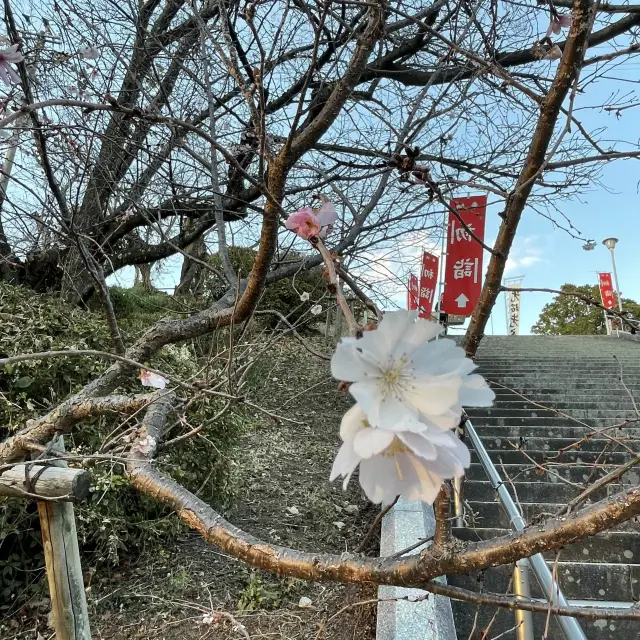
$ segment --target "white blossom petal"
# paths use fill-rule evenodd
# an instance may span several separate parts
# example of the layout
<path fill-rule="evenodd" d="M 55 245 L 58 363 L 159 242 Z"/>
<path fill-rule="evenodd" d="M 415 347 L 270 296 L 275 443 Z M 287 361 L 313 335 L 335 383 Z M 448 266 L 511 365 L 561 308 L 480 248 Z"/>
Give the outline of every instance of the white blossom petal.
<path fill-rule="evenodd" d="M 421 459 L 408 453 L 405 458 L 410 464 L 417 480 L 412 484 L 411 491 L 406 493 L 406 499 L 412 501 L 421 501 L 433 504 L 439 492 L 443 482 L 443 478 L 431 471 L 424 463 Z"/>
<path fill-rule="evenodd" d="M 437 378 L 427 379 L 415 379 L 410 387 L 405 390 L 403 394 L 406 400 L 421 413 L 426 416 L 438 415 L 443 413 L 459 402 L 459 390 L 462 385 L 461 379 L 457 377 L 441 380 Z"/>
<path fill-rule="evenodd" d="M 407 335 L 410 328 L 417 316 L 417 311 L 399 311 L 395 312 L 385 312 L 381 321 L 375 331 L 365 333 L 365 336 L 383 344 L 389 354 L 391 354 L 401 340 Z"/>
<path fill-rule="evenodd" d="M 362 458 L 369 458 L 380 453 L 389 447 L 395 438 L 395 433 L 381 429 L 369 427 L 358 432 L 353 441 L 353 448 L 356 454 Z"/>
<path fill-rule="evenodd" d="M 487 384 L 483 377 L 479 375 L 474 375 L 466 377 L 460 392 L 460 401 L 462 405 L 478 407 L 488 407 L 493 405 L 495 398 L 495 393 Z"/>
<path fill-rule="evenodd" d="M 344 415 L 341 422 L 340 432 L 340 436 L 343 441 L 353 441 L 357 433 L 368 426 L 367 424 L 366 415 L 358 404 L 354 404 Z"/>
<path fill-rule="evenodd" d="M 158 389 L 164 389 L 169 381 L 161 375 L 157 374 L 151 372 L 146 370 L 142 370 L 139 377 L 143 386 L 149 386 Z"/>
<path fill-rule="evenodd" d="M 421 428 L 418 422 L 418 414 L 414 407 L 397 397 L 387 394 L 382 399 L 379 406 L 378 415 L 378 420 L 371 425 L 382 429 L 397 430 L 420 430 Z"/>
<path fill-rule="evenodd" d="M 355 453 L 352 442 L 344 442 L 340 448 L 333 464 L 330 476 L 330 481 L 335 480 L 339 475 L 349 479 L 351 475 L 361 461 L 361 458 Z M 348 483 L 348 479 L 347 479 L 344 486 Z"/>
<path fill-rule="evenodd" d="M 324 202 L 319 210 L 315 212 L 316 217 L 322 226 L 325 227 L 334 223 L 338 220 L 338 214 L 334 205 L 329 201 Z"/>
<path fill-rule="evenodd" d="M 349 386 L 349 391 L 358 403 L 366 415 L 368 421 L 374 426 L 379 426 L 380 422 L 379 416 L 381 397 L 377 382 L 372 378 L 366 381 L 355 382 Z"/>
<path fill-rule="evenodd" d="M 402 338 L 395 350 L 394 356 L 398 358 L 409 355 L 410 357 L 419 348 L 424 344 L 433 339 L 442 333 L 443 327 L 437 323 L 423 320 L 409 325 L 407 333 Z"/>
<path fill-rule="evenodd" d="M 399 432 L 398 436 L 402 442 L 410 448 L 413 452 L 426 460 L 434 460 L 437 456 L 437 451 L 436 447 L 425 435 L 421 434 L 406 432 Z"/>
<path fill-rule="evenodd" d="M 363 378 L 370 377 L 374 377 L 380 374 L 380 368 L 369 358 L 367 358 L 362 350 L 358 349 L 356 341 L 343 339 L 338 345 L 331 361 L 331 372 L 334 378 L 344 381 L 354 382 Z"/>
<path fill-rule="evenodd" d="M 371 459 L 362 461 L 359 473 L 359 481 L 368 499 L 375 504 L 391 504 L 397 495 L 401 495 L 405 489 L 398 477 L 397 470 L 394 458 L 382 456 L 378 456 Z"/>

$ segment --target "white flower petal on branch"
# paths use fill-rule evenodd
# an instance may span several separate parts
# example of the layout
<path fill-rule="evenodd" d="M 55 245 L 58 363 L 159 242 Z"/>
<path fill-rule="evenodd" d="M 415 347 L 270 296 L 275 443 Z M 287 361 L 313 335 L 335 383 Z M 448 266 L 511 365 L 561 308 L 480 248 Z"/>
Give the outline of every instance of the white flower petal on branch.
<path fill-rule="evenodd" d="M 149 386 L 158 389 L 164 389 L 169 381 L 161 375 L 153 373 L 149 371 L 145 370 L 141 370 L 139 377 L 143 386 Z"/>
<path fill-rule="evenodd" d="M 339 476 L 344 477 L 343 488 L 347 486 L 353 472 L 359 466 L 359 481 L 367 497 L 374 503 L 390 504 L 399 494 L 408 500 L 420 500 L 432 503 L 438 493 L 444 479 L 461 477 L 470 463 L 470 454 L 467 448 L 457 437 L 453 431 L 446 431 L 424 424 L 421 432 L 393 431 L 370 427 L 365 413 L 359 405 L 354 405 L 343 417 L 340 432 L 343 443 L 335 459 L 330 477 L 332 481 Z"/>
<path fill-rule="evenodd" d="M 300 294 L 300 299 L 302 302 L 306 302 L 309 301 L 310 297 L 310 294 L 307 292 L 302 292 L 304 293 Z"/>
<path fill-rule="evenodd" d="M 310 309 L 310 313 L 315 316 L 315 315 L 319 315 L 322 311 L 322 306 L 318 304 L 313 306 Z"/>
<path fill-rule="evenodd" d="M 319 209 L 315 213 L 316 216 L 322 227 L 326 227 L 335 223 L 338 219 L 338 215 L 334 205 L 329 201 L 325 201 Z"/>
<path fill-rule="evenodd" d="M 23 61 L 24 59 L 23 55 L 17 51 L 19 44 L 14 44 L 0 52 L 0 80 L 7 85 L 16 84 L 20 84 L 20 77 L 12 67 L 11 64 L 16 64 Z"/>
<path fill-rule="evenodd" d="M 137 441 L 134 445 L 134 449 L 142 454 L 148 454 L 155 449 L 157 442 L 152 436 L 148 435 L 143 438 Z"/>
<path fill-rule="evenodd" d="M 343 488 L 347 486 L 353 472 L 359 466 L 359 481 L 367 497 L 374 503 L 390 504 L 399 494 L 408 500 L 420 500 L 431 503 L 435 500 L 444 479 L 461 477 L 470 463 L 470 454 L 467 448 L 457 437 L 453 431 L 443 431 L 425 424 L 421 432 L 393 431 L 370 427 L 366 419 L 366 413 L 356 404 L 343 416 L 340 433 L 343 443 L 334 462 L 330 478 L 334 480 L 339 476 L 344 477 Z"/>
<path fill-rule="evenodd" d="M 436 323 L 417 318 L 417 311 L 386 312 L 376 331 L 367 331 L 360 340 L 343 339 L 338 345 L 331 362 L 332 374 L 339 380 L 351 382 L 349 390 L 364 411 L 371 426 L 394 431 L 421 431 L 427 426 L 435 426 L 442 429 L 451 429 L 459 424 L 463 406 L 490 406 L 495 396 L 482 377 L 476 374 L 470 375 L 476 366 L 451 339 L 433 340 L 443 329 Z"/>

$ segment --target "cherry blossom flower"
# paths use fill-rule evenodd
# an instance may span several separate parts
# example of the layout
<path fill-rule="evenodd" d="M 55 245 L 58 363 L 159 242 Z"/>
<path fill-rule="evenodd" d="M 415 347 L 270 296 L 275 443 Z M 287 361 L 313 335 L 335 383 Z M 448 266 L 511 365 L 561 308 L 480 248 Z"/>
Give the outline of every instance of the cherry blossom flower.
<path fill-rule="evenodd" d="M 157 443 L 154 437 L 148 435 L 143 438 L 139 440 L 134 444 L 133 449 L 138 452 L 146 455 L 155 449 Z"/>
<path fill-rule="evenodd" d="M 149 386 L 158 389 L 164 389 L 169 381 L 161 375 L 153 373 L 149 371 L 145 370 L 141 370 L 139 377 L 143 386 Z"/>
<path fill-rule="evenodd" d="M 310 207 L 306 207 L 298 210 L 295 214 L 291 215 L 285 222 L 285 228 L 293 231 L 300 237 L 307 240 L 318 235 L 321 231 L 321 227 L 320 223 Z"/>
<path fill-rule="evenodd" d="M 417 311 L 386 312 L 376 331 L 366 331 L 361 338 L 342 338 L 330 363 L 333 376 L 342 381 L 350 382 L 349 391 L 362 408 L 371 426 L 384 429 L 420 432 L 428 425 L 445 430 L 454 428 L 459 424 L 463 406 L 491 406 L 495 395 L 480 375 L 469 375 L 477 367 L 451 339 L 432 340 L 441 333 L 442 327 L 437 323 L 417 318 Z"/>
<path fill-rule="evenodd" d="M 402 429 L 402 421 L 396 431 L 385 430 L 371 427 L 362 408 L 356 404 L 344 415 L 339 432 L 343 443 L 335 459 L 330 478 L 331 482 L 341 475 L 344 479 L 343 485 L 345 489 L 355 469 L 359 466 L 359 481 L 368 499 L 375 503 L 391 504 L 398 494 L 408 501 L 434 502 L 444 479 L 461 477 L 470 463 L 469 449 L 457 437 L 454 431 L 443 431 L 436 427 L 425 424 L 419 433 Z"/>
<path fill-rule="evenodd" d="M 321 239 L 325 239 L 330 234 L 333 229 L 333 224 L 338 220 L 338 215 L 334 206 L 330 201 L 325 199 L 320 209 L 314 212 L 322 228 L 318 235 Z"/>
<path fill-rule="evenodd" d="M 338 215 L 334 206 L 326 197 L 322 196 L 323 202 L 320 208 L 315 210 L 310 207 L 301 208 L 288 218 L 285 222 L 285 227 L 297 233 L 301 238 L 309 240 L 314 237 L 319 237 L 323 239 L 331 232 L 333 224 L 337 221 Z"/>
<path fill-rule="evenodd" d="M 551 16 L 549 26 L 546 33 L 546 37 L 550 37 L 552 33 L 556 35 L 560 33 L 562 29 L 570 27 L 571 23 L 571 14 L 559 14 Z"/>
<path fill-rule="evenodd" d="M 322 311 L 322 306 L 319 304 L 315 305 L 310 308 L 310 313 L 315 316 L 320 314 Z"/>
<path fill-rule="evenodd" d="M 92 45 L 92 46 L 85 48 L 79 50 L 79 54 L 81 58 L 89 60 L 97 60 L 100 56 L 100 52 L 97 47 Z"/>
<path fill-rule="evenodd" d="M 303 292 L 300 296 L 300 300 L 303 302 L 305 302 L 309 301 L 310 297 L 310 294 L 307 292 Z"/>
<path fill-rule="evenodd" d="M 7 85 L 11 85 L 12 82 L 17 84 L 20 82 L 20 78 L 16 72 L 10 65 L 22 62 L 24 59 L 23 55 L 17 51 L 19 44 L 14 44 L 0 52 L 0 80 Z"/>

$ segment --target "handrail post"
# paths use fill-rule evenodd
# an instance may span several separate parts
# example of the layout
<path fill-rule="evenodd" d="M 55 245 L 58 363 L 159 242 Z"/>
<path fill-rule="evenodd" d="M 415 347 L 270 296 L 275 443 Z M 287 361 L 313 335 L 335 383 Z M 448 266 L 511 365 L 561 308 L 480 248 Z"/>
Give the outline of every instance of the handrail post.
<path fill-rule="evenodd" d="M 462 479 L 458 477 L 454 478 L 452 483 L 453 487 L 453 497 L 454 519 L 455 525 L 458 529 L 464 526 L 462 499 Z"/>
<path fill-rule="evenodd" d="M 531 599 L 531 593 L 530 587 L 529 564 L 527 559 L 521 559 L 516 562 L 514 566 L 513 576 L 514 592 L 517 597 Z M 520 609 L 516 609 L 515 616 L 517 627 L 516 632 L 517 640 L 534 640 L 532 612 Z"/>

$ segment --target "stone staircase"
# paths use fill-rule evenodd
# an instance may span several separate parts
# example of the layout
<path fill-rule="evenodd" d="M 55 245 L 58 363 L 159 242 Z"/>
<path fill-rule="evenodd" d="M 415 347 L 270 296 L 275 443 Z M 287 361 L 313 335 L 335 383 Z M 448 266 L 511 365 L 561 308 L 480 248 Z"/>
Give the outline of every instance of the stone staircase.
<path fill-rule="evenodd" d="M 632 458 L 640 449 L 640 342 L 607 336 L 494 336 L 483 339 L 476 358 L 480 372 L 489 380 L 497 395 L 494 408 L 468 410 L 469 417 L 502 477 L 509 476 L 515 488 L 509 488 L 527 523 L 541 514 L 553 514 L 595 480 Z M 615 530 L 561 549 L 557 559 L 555 552 L 546 556 L 552 571 L 556 562 L 560 586 L 567 600 L 586 601 L 632 602 L 640 600 L 640 523 L 636 520 L 619 525 Z M 454 528 L 454 535 L 465 540 L 486 539 L 506 534 L 510 524 L 474 452 L 464 487 L 466 527 Z M 514 613 L 507 610 L 452 602 L 458 638 L 516 638 Z M 506 566 L 485 571 L 481 575 L 448 576 L 448 583 L 469 589 L 509 593 L 512 570 Z M 617 638 L 622 632 L 629 638 L 640 638 L 640 623 L 625 621 L 581 621 L 582 628 L 588 640 Z M 636 467 L 593 497 L 594 502 L 640 480 L 640 467 Z M 543 614 L 534 614 L 535 639 L 542 638 L 547 620 Z M 561 629 L 552 620 L 547 638 L 564 639 Z M 532 596 L 541 597 L 535 577 L 531 574 Z M 608 431 L 593 432 L 635 419 L 639 420 Z M 608 434 L 625 443 L 611 442 Z M 492 620 L 488 634 L 481 635 Z"/>

